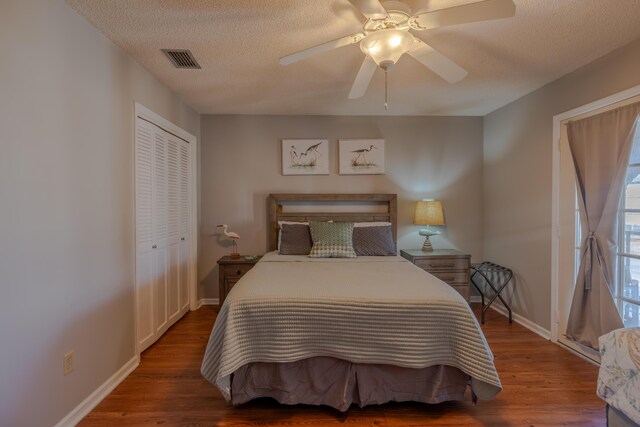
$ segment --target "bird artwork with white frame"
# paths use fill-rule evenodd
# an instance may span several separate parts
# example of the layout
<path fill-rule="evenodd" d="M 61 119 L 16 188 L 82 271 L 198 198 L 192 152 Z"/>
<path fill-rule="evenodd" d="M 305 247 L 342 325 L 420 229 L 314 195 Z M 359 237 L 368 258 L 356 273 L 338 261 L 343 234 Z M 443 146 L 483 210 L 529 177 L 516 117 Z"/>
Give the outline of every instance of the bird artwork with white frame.
<path fill-rule="evenodd" d="M 385 139 L 363 139 L 359 140 L 339 140 L 339 173 L 343 175 L 358 174 L 385 174 L 385 156 L 384 151 L 385 143 Z"/>
<path fill-rule="evenodd" d="M 224 235 L 232 239 L 233 245 L 233 251 L 229 256 L 232 258 L 240 258 L 240 254 L 238 253 L 237 246 L 237 242 L 240 238 L 240 237 L 237 233 L 228 231 L 228 225 L 226 224 L 220 224 L 216 226 L 218 227 L 222 227 Z"/>
<path fill-rule="evenodd" d="M 282 171 L 283 175 L 329 175 L 329 141 L 325 139 L 294 140 L 290 139 L 282 139 Z"/>

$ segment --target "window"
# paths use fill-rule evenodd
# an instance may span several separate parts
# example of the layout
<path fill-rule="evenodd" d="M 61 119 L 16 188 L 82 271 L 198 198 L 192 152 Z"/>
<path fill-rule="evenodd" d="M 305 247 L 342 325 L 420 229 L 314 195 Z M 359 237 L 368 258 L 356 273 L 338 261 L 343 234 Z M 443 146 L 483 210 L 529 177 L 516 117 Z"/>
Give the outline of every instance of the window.
<path fill-rule="evenodd" d="M 619 212 L 619 227 L 618 278 L 614 295 L 617 307 L 622 317 L 625 327 L 640 326 L 640 297 L 639 293 L 640 273 L 640 163 L 630 163 L 626 177 Z M 637 136 L 634 145 L 640 144 Z"/>
<path fill-rule="evenodd" d="M 625 327 L 640 327 L 640 321 L 640 132 L 636 132 L 631 158 L 632 158 L 626 177 L 618 213 L 619 217 L 618 224 L 618 263 L 614 280 L 615 282 L 614 299 L 623 321 Z M 582 240 L 578 194 L 576 189 L 575 210 L 575 255 L 574 284 L 577 277 L 580 260 L 580 247 Z"/>

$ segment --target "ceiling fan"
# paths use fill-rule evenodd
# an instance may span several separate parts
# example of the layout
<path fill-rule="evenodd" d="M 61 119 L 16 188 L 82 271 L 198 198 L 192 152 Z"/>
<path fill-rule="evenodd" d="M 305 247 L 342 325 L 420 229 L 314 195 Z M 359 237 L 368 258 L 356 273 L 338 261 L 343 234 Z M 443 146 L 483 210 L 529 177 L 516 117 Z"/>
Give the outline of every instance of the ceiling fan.
<path fill-rule="evenodd" d="M 362 31 L 321 44 L 280 58 L 280 64 L 287 65 L 318 54 L 337 48 L 360 42 L 360 49 L 366 55 L 354 82 L 348 97 L 354 99 L 363 97 L 378 65 L 385 72 L 385 109 L 387 108 L 386 81 L 386 72 L 395 65 L 401 56 L 407 53 L 448 82 L 455 83 L 463 79 L 469 73 L 460 66 L 412 34 L 411 30 L 422 31 L 446 26 L 511 17 L 515 15 L 516 6 L 512 0 L 485 0 L 453 7 L 429 11 L 412 15 L 409 6 L 400 1 L 358 0 L 349 0 L 366 18 Z"/>

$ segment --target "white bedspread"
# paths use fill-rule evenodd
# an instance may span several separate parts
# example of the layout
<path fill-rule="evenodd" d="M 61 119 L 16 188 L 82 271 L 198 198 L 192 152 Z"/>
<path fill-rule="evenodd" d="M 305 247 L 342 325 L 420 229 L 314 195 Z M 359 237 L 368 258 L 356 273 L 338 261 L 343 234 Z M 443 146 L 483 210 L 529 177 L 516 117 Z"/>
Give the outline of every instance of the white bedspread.
<path fill-rule="evenodd" d="M 457 292 L 443 282 L 400 257 L 361 257 L 353 259 L 313 259 L 303 256 L 281 256 L 274 252 L 266 255 L 232 289 L 218 315 L 206 351 L 201 370 L 203 376 L 218 387 L 226 399 L 230 400 L 230 375 L 244 364 L 255 362 L 291 362 L 317 356 L 334 357 L 356 363 L 380 363 L 412 368 L 422 368 L 435 365 L 447 365 L 456 367 L 470 375 L 472 389 L 480 399 L 490 399 L 501 391 L 501 384 L 494 366 L 491 351 L 469 306 Z"/>

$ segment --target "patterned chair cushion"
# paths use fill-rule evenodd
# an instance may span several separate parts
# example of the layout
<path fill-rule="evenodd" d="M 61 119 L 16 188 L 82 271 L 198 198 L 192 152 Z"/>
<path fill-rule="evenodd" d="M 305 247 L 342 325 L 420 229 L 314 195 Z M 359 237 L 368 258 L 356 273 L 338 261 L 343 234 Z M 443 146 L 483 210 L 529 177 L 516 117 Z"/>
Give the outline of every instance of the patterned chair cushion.
<path fill-rule="evenodd" d="M 315 258 L 353 258 L 357 257 L 356 253 L 353 247 L 353 228 L 354 224 L 350 222 L 316 222 L 312 221 L 309 223 L 313 245 L 308 257 Z"/>
<path fill-rule="evenodd" d="M 599 337 L 601 360 L 597 385 L 597 394 L 611 406 L 620 411 L 640 426 L 640 327 L 618 329 Z"/>

